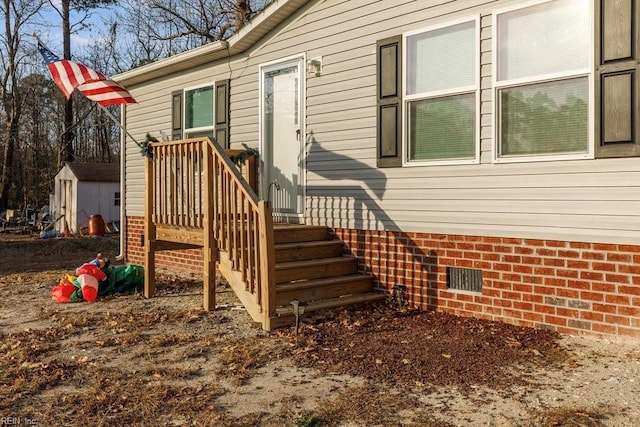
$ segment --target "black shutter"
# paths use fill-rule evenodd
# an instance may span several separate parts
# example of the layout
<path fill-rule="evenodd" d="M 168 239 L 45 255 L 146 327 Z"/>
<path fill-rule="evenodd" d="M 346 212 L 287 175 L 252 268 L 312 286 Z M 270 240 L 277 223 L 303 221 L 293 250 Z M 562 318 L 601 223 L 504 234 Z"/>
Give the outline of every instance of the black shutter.
<path fill-rule="evenodd" d="M 215 134 L 217 142 L 224 148 L 230 148 L 230 132 L 229 122 L 230 100 L 230 80 L 226 79 L 215 83 L 215 110 L 214 114 L 215 120 Z"/>
<path fill-rule="evenodd" d="M 183 128 L 182 123 L 182 114 L 183 110 L 182 105 L 182 98 L 183 94 L 182 90 L 172 92 L 171 96 L 172 118 L 172 127 L 171 136 L 172 140 L 178 140 L 183 138 L 182 132 Z"/>
<path fill-rule="evenodd" d="M 401 143 L 402 127 L 401 117 L 402 103 L 401 83 L 402 71 L 402 36 L 398 36 L 377 41 L 377 166 L 381 168 L 386 167 L 397 167 L 402 166 L 402 147 Z"/>
<path fill-rule="evenodd" d="M 640 156 L 639 112 L 637 103 L 640 98 L 640 73 L 638 67 L 639 34 L 638 29 L 638 0 L 596 0 L 596 70 L 595 77 L 596 99 L 596 156 L 604 157 Z"/>

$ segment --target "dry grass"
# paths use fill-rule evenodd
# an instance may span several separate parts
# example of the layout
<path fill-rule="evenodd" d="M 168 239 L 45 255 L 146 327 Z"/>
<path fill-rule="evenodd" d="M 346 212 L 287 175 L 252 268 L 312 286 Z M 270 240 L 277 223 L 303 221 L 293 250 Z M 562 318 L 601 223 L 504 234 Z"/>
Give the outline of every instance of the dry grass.
<path fill-rule="evenodd" d="M 84 370 L 77 373 L 75 378 L 78 382 L 82 376 L 83 383 L 80 389 L 66 392 L 59 400 L 44 407 L 42 412 L 34 415 L 46 425 L 116 425 L 139 426 L 175 422 L 179 425 L 208 425 L 209 420 L 222 419 L 223 415 L 214 402 L 225 391 L 215 384 L 200 385 L 196 386 L 183 383 L 192 373 L 177 369 L 145 370 L 138 372 L 128 372 L 118 369 L 99 368 L 93 367 L 90 373 Z"/>
<path fill-rule="evenodd" d="M 447 427 L 451 424 L 439 421 L 423 412 L 415 410 L 421 406 L 414 396 L 398 393 L 387 387 L 378 386 L 369 382 L 362 386 L 348 388 L 318 403 L 316 410 L 311 417 L 307 416 L 307 425 L 328 426 L 339 426 L 349 422 L 359 426 L 379 425 L 384 426 L 396 426 L 412 424 L 428 427 Z"/>
<path fill-rule="evenodd" d="M 603 422 L 609 415 L 613 414 L 614 409 L 608 408 L 601 408 L 599 409 L 591 408 L 561 407 L 559 408 L 553 408 L 534 415 L 534 425 L 553 427 L 557 426 L 568 427 L 593 427 L 604 426 Z"/>
<path fill-rule="evenodd" d="M 280 359 L 284 354 L 282 341 L 271 338 L 256 338 L 254 339 L 232 340 L 226 339 L 220 350 L 219 362 L 221 367 L 218 373 L 222 375 L 232 376 L 234 385 L 239 386 L 245 384 L 248 379 L 255 374 L 256 370 L 264 366 L 270 361 Z"/>
<path fill-rule="evenodd" d="M 117 241 L 93 239 L 44 241 L 24 240 L 0 242 L 0 297 L 0 326 L 6 332 L 0 335 L 0 415 L 35 418 L 39 425 L 154 426 L 180 425 L 250 427 L 390 426 L 403 425 L 449 427 L 445 420 L 461 425 L 472 425 L 471 416 L 480 406 L 495 402 L 486 397 L 449 406 L 454 388 L 427 377 L 419 386 L 415 382 L 420 370 L 429 367 L 442 378 L 473 379 L 468 370 L 455 369 L 458 353 L 476 361 L 483 350 L 491 356 L 500 349 L 503 360 L 521 352 L 527 361 L 493 371 L 484 367 L 478 384 L 485 384 L 487 372 L 495 374 L 495 384 L 505 384 L 504 395 L 512 392 L 510 377 L 522 387 L 549 387 L 529 384 L 529 377 L 564 361 L 561 349 L 540 346 L 545 342 L 538 334 L 524 334 L 498 325 L 477 325 L 471 320 L 445 318 L 439 324 L 433 315 L 413 325 L 406 322 L 389 323 L 392 316 L 385 310 L 344 311 L 336 320 L 324 319 L 327 328 L 305 322 L 298 338 L 288 329 L 270 335 L 256 329 L 245 312 L 231 308 L 238 303 L 228 288 L 218 287 L 217 298 L 226 305 L 212 313 L 201 311 L 202 283 L 194 278 L 157 275 L 158 297 L 147 301 L 139 294 L 102 298 L 95 304 L 55 305 L 48 294 L 61 275 L 93 257 L 97 251 L 112 257 L 117 252 Z M 633 409 L 578 406 L 521 413 L 525 420 L 513 421 L 517 427 L 614 425 L 624 415 L 636 416 Z M 317 369 L 301 371 L 286 359 L 306 359 Z M 507 422 L 517 417 L 500 406 L 492 412 Z M 434 326 L 425 336 L 416 336 L 420 326 L 430 322 Z M 470 349 L 459 346 L 485 334 L 477 346 Z M 355 376 L 337 379 L 329 371 L 350 373 Z M 635 363 L 638 359 L 632 350 L 622 358 Z M 423 398 L 437 389 L 446 397 Z M 587 361 L 583 359 L 562 366 L 571 369 Z M 472 325 L 471 336 L 455 336 L 456 332 L 467 330 Z M 426 348 L 435 351 L 430 357 L 419 357 Z M 292 391 L 290 382 L 300 382 L 301 388 Z M 353 362 L 363 369 L 347 370 Z M 462 408 L 462 419 L 452 408 Z"/>
<path fill-rule="evenodd" d="M 0 347 L 0 396 L 0 412 L 18 413 L 36 419 L 40 425 L 126 425 L 131 426 L 156 424 L 195 425 L 231 425 L 235 422 L 227 418 L 216 404 L 216 399 L 226 391 L 213 375 L 203 379 L 201 366 L 184 364 L 191 357 L 202 357 L 210 354 L 213 347 L 221 344 L 208 337 L 186 332 L 163 334 L 164 327 L 197 322 L 203 319 L 202 313 L 189 310 L 156 311 L 144 313 L 100 311 L 86 313 L 54 312 L 41 317 L 54 326 L 3 335 Z M 261 365 L 271 357 L 270 346 L 257 341 L 239 341 L 224 351 L 236 353 L 241 378 L 249 378 L 253 369 Z M 129 364 L 119 361 L 114 365 L 104 358 L 109 353 L 99 352 L 74 360 L 62 359 L 79 348 L 112 349 L 115 358 L 122 359 L 121 353 L 131 360 Z M 97 337 L 91 340 L 77 338 L 89 332 Z"/>

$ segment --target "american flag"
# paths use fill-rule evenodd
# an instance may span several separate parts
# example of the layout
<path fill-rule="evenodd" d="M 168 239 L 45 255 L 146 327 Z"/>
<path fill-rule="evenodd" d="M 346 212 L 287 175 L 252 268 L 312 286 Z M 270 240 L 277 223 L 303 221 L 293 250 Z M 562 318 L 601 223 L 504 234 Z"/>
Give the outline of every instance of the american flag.
<path fill-rule="evenodd" d="M 112 80 L 102 80 L 98 81 L 92 81 L 79 86 L 78 89 L 89 99 L 94 101 L 103 106 L 119 104 L 136 103 L 136 101 L 124 87 Z"/>
<path fill-rule="evenodd" d="M 127 90 L 115 81 L 107 79 L 105 75 L 84 65 L 75 62 L 70 60 L 61 59 L 38 41 L 38 49 L 42 55 L 52 76 L 54 81 L 64 94 L 68 100 L 75 89 L 77 89 L 88 98 L 103 106 L 132 103 L 136 102 Z"/>

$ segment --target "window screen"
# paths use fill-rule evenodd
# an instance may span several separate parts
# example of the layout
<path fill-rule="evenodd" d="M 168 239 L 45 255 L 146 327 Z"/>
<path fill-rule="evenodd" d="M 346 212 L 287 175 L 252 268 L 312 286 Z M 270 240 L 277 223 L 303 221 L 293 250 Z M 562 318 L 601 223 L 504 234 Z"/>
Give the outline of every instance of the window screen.
<path fill-rule="evenodd" d="M 478 47 L 477 42 L 477 21 L 473 20 L 406 36 L 406 104 L 405 111 L 409 161 L 433 161 L 467 159 L 475 159 L 477 150 L 476 112 Z"/>
<path fill-rule="evenodd" d="M 214 107 L 213 100 L 213 86 L 207 86 L 199 88 L 185 91 L 185 127 L 189 129 L 207 127 L 213 127 L 213 111 Z"/>
<path fill-rule="evenodd" d="M 590 57 L 592 50 L 591 30 L 592 26 L 590 0 L 556 0 L 496 14 L 496 89 L 498 157 L 521 157 L 546 155 L 583 156 L 589 153 L 590 81 Z"/>

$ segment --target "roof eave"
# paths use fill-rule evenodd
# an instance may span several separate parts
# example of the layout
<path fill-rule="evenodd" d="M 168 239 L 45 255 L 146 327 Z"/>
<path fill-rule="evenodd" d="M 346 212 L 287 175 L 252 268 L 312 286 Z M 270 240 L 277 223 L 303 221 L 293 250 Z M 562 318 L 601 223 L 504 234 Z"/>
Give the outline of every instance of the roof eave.
<path fill-rule="evenodd" d="M 217 41 L 202 46 L 119 74 L 112 77 L 116 81 L 123 85 L 135 85 L 139 83 L 161 77 L 222 59 L 237 55 L 247 50 L 281 23 L 296 10 L 308 2 L 308 0 L 273 0 L 269 6 L 252 18 L 251 22 L 242 27 L 239 31 L 226 41 Z"/>

